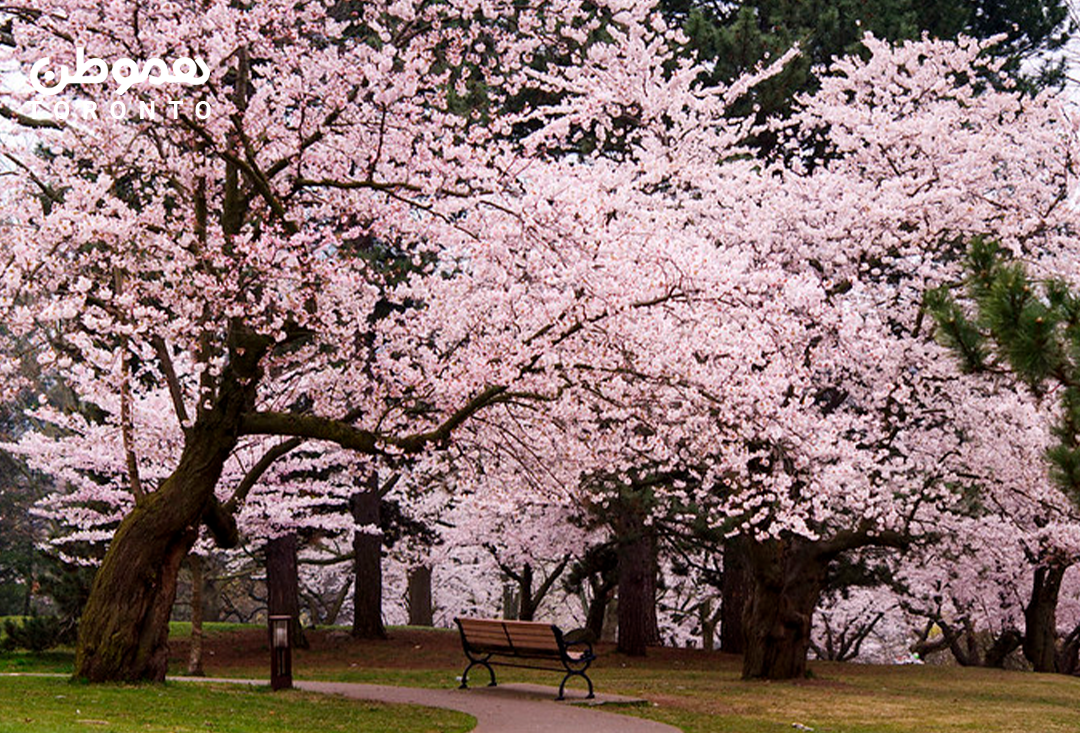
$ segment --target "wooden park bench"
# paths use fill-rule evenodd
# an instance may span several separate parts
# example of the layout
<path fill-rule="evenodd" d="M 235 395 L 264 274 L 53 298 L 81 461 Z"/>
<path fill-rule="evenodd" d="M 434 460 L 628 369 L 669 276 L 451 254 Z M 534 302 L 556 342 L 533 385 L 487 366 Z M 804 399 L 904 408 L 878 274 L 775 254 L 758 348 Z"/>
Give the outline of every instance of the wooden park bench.
<path fill-rule="evenodd" d="M 567 641 L 559 628 L 551 624 L 526 621 L 512 621 L 470 618 L 457 618 L 464 652 L 469 661 L 461 679 L 461 688 L 466 689 L 469 671 L 476 665 L 486 667 L 490 676 L 489 686 L 497 685 L 492 664 L 515 667 L 566 672 L 559 687 L 558 700 L 563 700 L 566 682 L 572 677 L 580 676 L 588 683 L 588 698 L 594 698 L 593 684 L 585 672 L 595 658 L 589 641 Z M 526 664 L 521 661 L 540 662 Z M 561 668 L 553 665 L 561 663 Z"/>

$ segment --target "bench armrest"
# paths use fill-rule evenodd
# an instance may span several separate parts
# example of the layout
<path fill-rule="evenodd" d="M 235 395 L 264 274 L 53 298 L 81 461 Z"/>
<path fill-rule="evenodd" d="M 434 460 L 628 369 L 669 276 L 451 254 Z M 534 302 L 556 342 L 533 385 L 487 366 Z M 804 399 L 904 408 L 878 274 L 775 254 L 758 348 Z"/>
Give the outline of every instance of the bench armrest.
<path fill-rule="evenodd" d="M 576 661 L 589 661 L 596 658 L 593 652 L 591 641 L 584 639 L 580 639 L 573 641 L 566 641 L 564 638 L 564 646 L 567 652 L 572 651 L 582 654 Z"/>

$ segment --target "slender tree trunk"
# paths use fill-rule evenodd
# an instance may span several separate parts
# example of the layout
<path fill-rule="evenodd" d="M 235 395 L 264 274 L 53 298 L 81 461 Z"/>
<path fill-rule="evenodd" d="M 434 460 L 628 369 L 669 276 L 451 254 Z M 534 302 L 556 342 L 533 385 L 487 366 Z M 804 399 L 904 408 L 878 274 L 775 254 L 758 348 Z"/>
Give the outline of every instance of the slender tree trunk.
<path fill-rule="evenodd" d="M 354 591 L 354 609 L 352 637 L 368 639 L 386 639 L 387 635 L 382 619 L 382 585 L 381 562 L 382 542 L 379 505 L 378 476 L 373 472 L 364 491 L 359 491 L 351 497 L 351 509 L 355 525 L 366 527 L 374 531 L 355 531 L 353 544 L 355 556 L 354 563 L 355 582 Z"/>
<path fill-rule="evenodd" d="M 654 565 L 652 538 L 640 531 L 634 536 L 624 536 L 618 547 L 618 651 L 633 656 L 645 656 L 647 645 L 655 641 L 653 636 L 656 625 Z"/>
<path fill-rule="evenodd" d="M 507 620 L 518 620 L 520 604 L 519 585 L 507 579 L 503 581 L 502 594 L 503 619 Z"/>
<path fill-rule="evenodd" d="M 269 615 L 288 615 L 293 617 L 292 640 L 293 647 L 307 649 L 310 645 L 300 621 L 299 584 L 297 561 L 297 537 L 295 533 L 290 533 L 268 541 L 265 550 L 265 557 L 267 573 L 268 611 Z"/>
<path fill-rule="evenodd" d="M 1025 631 L 1023 643 L 1024 656 L 1032 663 L 1035 672 L 1057 672 L 1057 648 L 1056 610 L 1062 580 L 1068 565 L 1056 563 L 1047 565 L 1036 568 L 1031 599 L 1025 610 Z"/>
<path fill-rule="evenodd" d="M 590 576 L 590 584 L 592 595 L 587 614 L 586 627 L 592 634 L 595 639 L 601 639 L 603 632 L 604 621 L 613 588 L 606 584 L 602 576 Z"/>
<path fill-rule="evenodd" d="M 348 595 L 348 591 L 350 583 L 346 582 L 328 610 L 323 622 L 325 625 L 334 625 Z"/>
<path fill-rule="evenodd" d="M 716 630 L 719 618 L 713 611 L 712 599 L 707 599 L 702 601 L 698 609 L 699 615 L 699 619 L 702 629 L 702 648 L 706 651 L 712 651 L 715 647 Z"/>
<path fill-rule="evenodd" d="M 187 670 L 187 674 L 193 676 L 203 676 L 203 585 L 202 558 L 196 554 L 189 554 L 188 560 L 191 576 L 191 638 Z"/>
<path fill-rule="evenodd" d="M 720 650 L 729 653 L 742 654 L 745 650 L 745 634 L 743 626 L 743 620 L 750 594 L 750 581 L 747 569 L 747 553 L 746 542 L 740 535 L 727 540 L 724 544 L 722 585 L 721 589 Z"/>
<path fill-rule="evenodd" d="M 419 565 L 410 569 L 408 573 L 408 595 L 407 599 L 408 611 L 408 623 L 412 626 L 419 626 L 430 627 L 434 625 L 433 614 L 432 587 L 432 569 L 425 565 Z"/>
<path fill-rule="evenodd" d="M 607 643 L 617 643 L 618 633 L 619 601 L 616 590 L 616 595 L 610 599 L 605 610 L 603 623 L 601 629 L 600 641 Z"/>
<path fill-rule="evenodd" d="M 519 578 L 519 611 L 518 616 L 519 620 L 528 621 L 533 621 L 535 616 L 537 601 L 533 595 L 533 569 L 530 563 L 525 563 Z"/>
<path fill-rule="evenodd" d="M 743 679 L 788 679 L 804 677 L 810 641 L 812 614 L 819 600 L 829 560 L 818 553 L 813 543 L 798 538 L 749 543 L 748 561 L 752 577 L 751 596 L 743 622 L 746 633 L 746 646 L 743 665 Z"/>

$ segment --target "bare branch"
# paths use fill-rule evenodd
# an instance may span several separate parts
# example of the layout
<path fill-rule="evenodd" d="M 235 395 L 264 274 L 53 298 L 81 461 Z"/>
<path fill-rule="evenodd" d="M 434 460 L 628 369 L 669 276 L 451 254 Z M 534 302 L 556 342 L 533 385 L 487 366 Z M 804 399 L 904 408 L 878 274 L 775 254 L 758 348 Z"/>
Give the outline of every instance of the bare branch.
<path fill-rule="evenodd" d="M 454 430 L 475 413 L 487 406 L 500 402 L 508 389 L 503 386 L 494 386 L 484 389 L 434 429 L 400 437 L 380 435 L 374 432 L 354 427 L 345 420 L 337 420 L 313 415 L 272 412 L 255 412 L 246 414 L 242 417 L 238 435 L 278 435 L 329 441 L 364 454 L 377 455 L 383 452 L 380 445 L 393 446 L 407 453 L 418 452 L 430 444 L 444 444 L 450 437 Z"/>
<path fill-rule="evenodd" d="M 163 338 L 159 336 L 152 336 L 151 342 L 161 364 L 162 371 L 166 379 L 176 415 L 181 426 L 186 432 L 189 419 L 183 399 L 183 395 L 168 347 Z"/>
<path fill-rule="evenodd" d="M 13 121 L 21 126 L 33 129 L 64 129 L 64 124 L 50 119 L 35 118 L 21 113 L 5 105 L 0 104 L 0 117 Z"/>
<path fill-rule="evenodd" d="M 245 475 L 224 507 L 227 512 L 234 512 L 244 502 L 248 494 L 272 463 L 301 445 L 305 439 L 298 437 L 294 437 L 275 446 L 266 452 L 259 460 Z"/>

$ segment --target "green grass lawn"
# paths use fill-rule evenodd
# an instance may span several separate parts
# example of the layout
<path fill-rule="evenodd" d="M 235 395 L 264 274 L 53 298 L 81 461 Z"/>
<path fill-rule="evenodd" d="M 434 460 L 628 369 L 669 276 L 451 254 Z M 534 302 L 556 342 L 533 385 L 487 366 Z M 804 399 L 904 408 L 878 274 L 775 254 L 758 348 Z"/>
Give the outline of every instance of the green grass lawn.
<path fill-rule="evenodd" d="M 655 649 L 644 659 L 627 658 L 602 645 L 599 658 L 590 673 L 597 690 L 647 698 L 651 705 L 612 710 L 671 723 L 689 733 L 775 733 L 798 730 L 794 723 L 822 733 L 1049 733 L 1080 730 L 1080 679 L 1058 675 L 933 666 L 880 666 L 811 662 L 812 678 L 793 682 L 745 682 L 739 679 L 741 661 L 736 656 L 691 650 Z M 295 678 L 449 688 L 455 686 L 465 661 L 455 632 L 392 628 L 390 641 L 356 641 L 339 632 L 311 634 L 312 650 L 297 650 L 294 659 Z M 269 672 L 264 628 L 241 627 L 216 629 L 207 634 L 206 673 L 211 676 L 265 678 Z M 0 653 L 0 671 L 72 671 L 70 650 L 38 655 Z M 557 686 L 560 674 L 497 667 L 499 683 L 522 681 Z M 170 674 L 183 674 L 186 641 L 178 634 Z M 179 689 L 196 698 L 203 693 L 172 683 L 162 688 L 169 696 Z M 8 681 L 0 677 L 0 698 L 20 697 L 19 692 L 9 695 Z M 274 700 L 275 694 L 248 692 L 256 700 Z M 484 670 L 476 670 L 475 684 L 486 684 Z M 34 726 L 10 730 L 69 730 Z M 0 722 L 13 719 L 0 705 Z M 56 696 L 64 691 L 41 704 L 59 708 Z M 198 730 L 249 730 L 245 728 L 202 728 Z M 220 686 L 212 686 L 213 695 L 226 694 Z M 329 724 L 309 730 L 337 730 Z M 572 690 L 582 687 L 577 679 L 569 684 Z M 170 731 L 195 730 L 171 726 Z M 271 722 L 278 713 L 264 714 Z"/>
<path fill-rule="evenodd" d="M 388 733 L 456 733 L 471 730 L 476 721 L 467 715 L 451 711 L 398 705 L 384 705 L 293 691 L 270 693 L 267 688 L 251 688 L 231 685 L 174 683 L 136 686 L 72 684 L 63 679 L 35 677 L 0 677 L 0 733 L 77 733 L 96 730 L 120 733 L 293 733 L 297 731 Z"/>
<path fill-rule="evenodd" d="M 249 630 L 254 626 L 250 624 L 227 622 L 207 622 L 203 624 L 203 634 L 208 637 L 213 636 L 217 636 L 243 630 Z M 192 626 L 190 622 L 176 621 L 169 622 L 169 633 L 171 639 L 189 639 L 191 635 L 191 630 Z"/>
<path fill-rule="evenodd" d="M 1059 731 L 1080 731 L 1080 679 L 1063 676 L 981 669 L 922 666 L 881 666 L 811 662 L 814 678 L 795 682 L 743 682 L 735 659 L 719 663 L 714 670 L 672 670 L 665 674 L 639 668 L 607 669 L 597 675 L 598 688 L 648 697 L 656 705 L 625 712 L 673 724 L 689 733 L 774 733 L 797 730 L 795 723 L 825 733 L 959 733 L 966 730 L 982 733 L 1051 733 Z"/>

